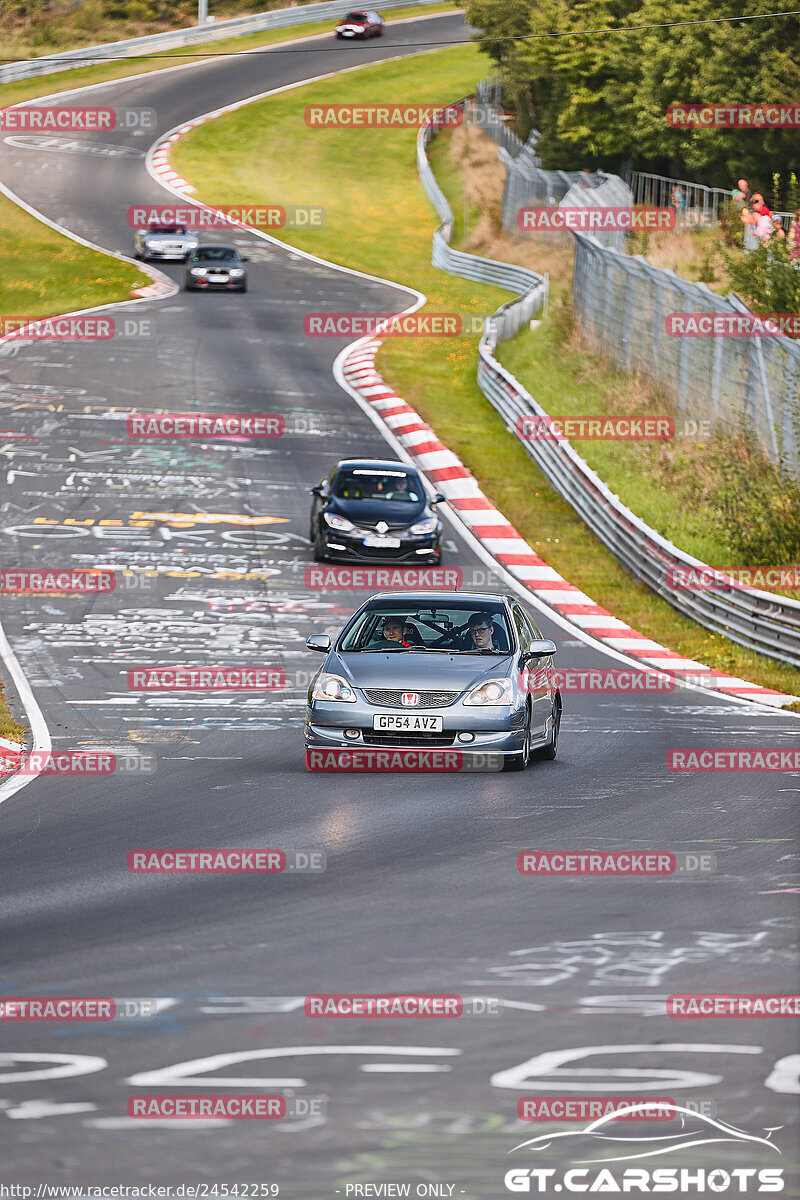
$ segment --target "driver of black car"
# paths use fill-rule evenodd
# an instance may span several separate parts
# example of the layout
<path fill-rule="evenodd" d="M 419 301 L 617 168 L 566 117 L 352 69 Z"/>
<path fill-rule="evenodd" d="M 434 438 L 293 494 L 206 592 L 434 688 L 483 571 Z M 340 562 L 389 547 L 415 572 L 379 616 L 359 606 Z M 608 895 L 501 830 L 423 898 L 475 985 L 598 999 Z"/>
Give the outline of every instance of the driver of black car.
<path fill-rule="evenodd" d="M 378 647 L 406 647 L 412 644 L 406 640 L 406 623 L 402 618 L 393 616 L 386 616 L 382 623 L 380 636 L 377 642 Z"/>

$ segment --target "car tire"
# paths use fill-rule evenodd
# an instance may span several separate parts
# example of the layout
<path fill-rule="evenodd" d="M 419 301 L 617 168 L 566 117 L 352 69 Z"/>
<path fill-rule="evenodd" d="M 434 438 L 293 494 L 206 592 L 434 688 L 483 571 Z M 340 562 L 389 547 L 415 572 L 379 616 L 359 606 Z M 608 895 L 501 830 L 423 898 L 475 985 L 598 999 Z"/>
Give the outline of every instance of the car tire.
<path fill-rule="evenodd" d="M 324 541 L 322 537 L 321 533 L 317 532 L 313 538 L 313 556 L 315 562 L 323 562 L 326 558 L 326 550 Z"/>
<path fill-rule="evenodd" d="M 243 284 L 242 284 L 239 290 L 243 293 L 246 293 L 248 289 L 246 283 L 245 283 Z"/>
<path fill-rule="evenodd" d="M 531 708 L 527 705 L 524 732 L 524 747 L 522 752 L 514 755 L 505 760 L 502 770 L 511 772 L 516 771 L 524 771 L 527 767 L 529 763 L 531 755 L 530 744 L 531 722 Z"/>
<path fill-rule="evenodd" d="M 551 761 L 556 759 L 559 738 L 562 708 L 560 701 L 556 705 L 553 719 L 553 723 L 550 742 L 545 746 L 533 752 L 533 758 L 537 761 Z"/>

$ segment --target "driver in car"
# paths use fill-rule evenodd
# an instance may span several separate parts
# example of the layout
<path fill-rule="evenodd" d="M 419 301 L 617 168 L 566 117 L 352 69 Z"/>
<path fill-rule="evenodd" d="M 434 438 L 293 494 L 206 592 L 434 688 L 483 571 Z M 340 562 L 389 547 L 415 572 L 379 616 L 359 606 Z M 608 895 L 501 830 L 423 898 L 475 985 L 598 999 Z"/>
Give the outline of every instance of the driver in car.
<path fill-rule="evenodd" d="M 409 481 L 407 476 L 403 476 L 398 478 L 391 484 L 386 494 L 385 498 L 389 500 L 398 500 L 417 501 L 419 498 L 416 493 L 409 488 Z"/>
<path fill-rule="evenodd" d="M 410 647 L 411 643 L 405 640 L 406 632 L 406 623 L 402 618 L 393 616 L 386 616 L 382 622 L 381 635 L 377 643 L 378 646 L 399 646 Z"/>
<path fill-rule="evenodd" d="M 468 621 L 468 626 L 464 644 L 466 649 L 483 650 L 499 650 L 501 646 L 497 644 L 495 627 L 489 615 L 483 611 L 471 615 Z"/>

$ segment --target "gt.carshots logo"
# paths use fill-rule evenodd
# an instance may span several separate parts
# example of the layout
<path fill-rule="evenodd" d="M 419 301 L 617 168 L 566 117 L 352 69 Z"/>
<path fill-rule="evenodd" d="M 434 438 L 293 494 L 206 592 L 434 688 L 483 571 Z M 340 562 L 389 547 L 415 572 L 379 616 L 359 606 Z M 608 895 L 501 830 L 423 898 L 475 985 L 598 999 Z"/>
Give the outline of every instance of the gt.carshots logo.
<path fill-rule="evenodd" d="M 647 1117 L 647 1102 L 634 1101 L 626 1107 L 612 1109 L 581 1129 L 544 1132 L 515 1145 L 510 1153 L 523 1152 L 528 1160 L 546 1152 L 552 1162 L 554 1152 L 561 1161 L 583 1164 L 572 1168 L 516 1166 L 504 1174 L 505 1190 L 515 1193 L 588 1193 L 643 1194 L 672 1192 L 679 1195 L 769 1193 L 785 1189 L 782 1168 L 732 1167 L 730 1151 L 745 1150 L 747 1162 L 782 1153 L 771 1137 L 774 1130 L 765 1130 L 766 1136 L 751 1134 L 722 1120 L 667 1100 L 651 1102 L 671 1119 L 669 1129 L 648 1130 L 619 1124 L 623 1121 L 639 1122 L 656 1119 L 654 1108 Z M 724 1150 L 724 1167 L 699 1167 L 694 1164 L 699 1146 Z M 691 1167 L 679 1165 L 681 1151 L 691 1154 Z M 663 1160 L 668 1154 L 670 1166 L 650 1166 L 653 1157 Z"/>
<path fill-rule="evenodd" d="M 244 415 L 240 414 L 209 414 L 166 413 L 162 414 L 132 414 L 126 418 L 126 431 L 129 437 L 140 438 L 188 438 L 241 437 L 252 438 L 281 437 L 285 432 L 285 419 L 279 414 Z"/>

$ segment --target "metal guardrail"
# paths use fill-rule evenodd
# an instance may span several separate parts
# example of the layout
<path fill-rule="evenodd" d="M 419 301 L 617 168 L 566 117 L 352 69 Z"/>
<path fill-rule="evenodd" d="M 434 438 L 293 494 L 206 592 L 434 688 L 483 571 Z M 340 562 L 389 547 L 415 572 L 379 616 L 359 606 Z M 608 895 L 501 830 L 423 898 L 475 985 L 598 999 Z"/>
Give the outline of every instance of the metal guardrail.
<path fill-rule="evenodd" d="M 324 0 L 318 3 L 270 11 L 147 36 L 75 49 L 54 54 L 15 62 L 0 66 L 0 84 L 8 83 L 81 67 L 90 63 L 112 61 L 274 29 L 294 26 L 343 16 L 353 8 L 352 0 Z M 387 10 L 403 7 L 424 7 L 438 0 L 381 0 L 380 9 Z"/>
<path fill-rule="evenodd" d="M 678 549 L 627 509 L 564 438 L 534 440 L 521 436 L 523 445 L 553 486 L 630 573 L 684 614 L 708 629 L 767 656 L 800 668 L 800 601 L 752 588 L 718 587 L 695 591 L 673 586 L 670 570 L 710 571 L 706 564 Z M 431 124 L 421 128 L 417 143 L 417 159 L 421 181 L 442 223 L 433 236 L 433 264 L 454 274 L 520 292 L 528 284 L 523 294 L 486 320 L 479 348 L 477 380 L 484 394 L 504 419 L 508 429 L 520 438 L 520 418 L 548 416 L 543 409 L 494 355 L 497 343 L 510 337 L 547 301 L 547 278 L 519 267 L 469 255 L 451 248 L 454 215 L 430 168 L 426 149 L 437 131 Z M 574 235 L 594 251 L 611 254 L 592 244 L 590 239 Z"/>

